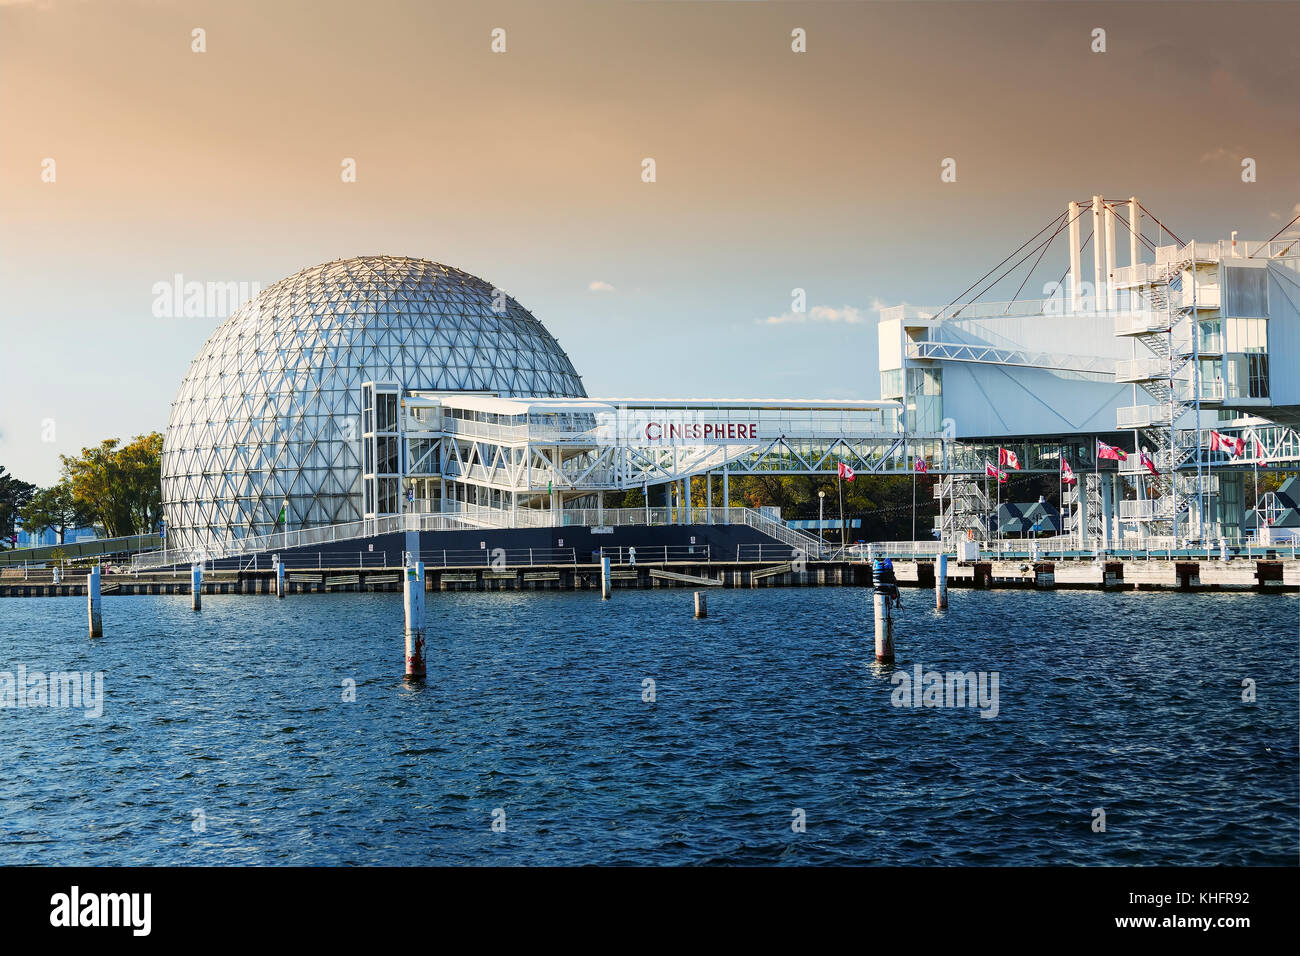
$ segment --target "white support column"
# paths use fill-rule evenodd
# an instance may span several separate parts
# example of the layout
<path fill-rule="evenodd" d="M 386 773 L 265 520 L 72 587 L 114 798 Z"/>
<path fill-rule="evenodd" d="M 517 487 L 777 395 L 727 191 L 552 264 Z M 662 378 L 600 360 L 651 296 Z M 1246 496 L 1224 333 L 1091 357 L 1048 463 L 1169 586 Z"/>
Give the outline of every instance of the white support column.
<path fill-rule="evenodd" d="M 194 563 L 191 568 L 191 581 L 192 607 L 194 611 L 201 611 L 202 581 L 202 577 L 203 571 L 201 563 Z"/>
<path fill-rule="evenodd" d="M 1102 197 L 1095 195 L 1092 201 L 1092 209 L 1093 231 L 1092 239 L 1094 274 L 1094 308 L 1099 311 L 1103 309 L 1102 289 L 1103 291 L 1105 241 L 1102 214 Z"/>
<path fill-rule="evenodd" d="M 947 573 L 948 557 L 946 552 L 938 555 L 935 570 L 935 592 L 937 609 L 944 609 L 948 606 L 947 583 Z"/>
<path fill-rule="evenodd" d="M 1138 202 L 1134 196 L 1129 199 L 1129 214 L 1130 234 L 1129 238 L 1130 248 L 1130 265 L 1137 265 L 1140 261 L 1139 237 L 1141 233 L 1141 214 Z"/>
<path fill-rule="evenodd" d="M 712 471 L 705 473 L 706 497 L 706 523 L 712 524 L 713 496 Z"/>
<path fill-rule="evenodd" d="M 1080 212 L 1080 204 L 1076 201 L 1071 201 L 1067 208 L 1067 220 L 1069 224 L 1069 250 L 1070 260 L 1069 283 L 1069 299 L 1071 312 L 1078 312 L 1081 308 L 1081 269 L 1080 226 L 1079 222 Z"/>
<path fill-rule="evenodd" d="M 1080 550 L 1087 550 L 1088 546 L 1087 534 L 1088 520 L 1088 497 L 1087 488 L 1088 474 L 1084 473 L 1078 475 L 1075 487 L 1076 502 L 1075 511 L 1075 517 L 1078 545 Z"/>
<path fill-rule="evenodd" d="M 1112 540 L 1114 547 L 1122 547 L 1123 523 L 1120 516 L 1119 502 L 1123 500 L 1123 478 L 1117 470 L 1111 476 L 1112 489 L 1111 496 L 1113 516 Z"/>
<path fill-rule="evenodd" d="M 730 502 L 729 485 L 729 466 L 724 462 L 723 471 L 723 492 L 722 490 L 723 500 L 722 504 L 724 511 L 724 524 L 730 524 L 729 515 Z"/>
<path fill-rule="evenodd" d="M 1111 547 L 1111 536 L 1113 505 L 1112 493 L 1112 484 L 1107 475 L 1101 475 L 1100 488 L 1102 512 L 1101 533 L 1102 539 L 1101 549 L 1106 550 Z"/>
<path fill-rule="evenodd" d="M 278 553 L 273 556 L 273 561 L 275 568 L 275 589 L 277 598 L 283 599 L 285 596 L 285 565 Z"/>
<path fill-rule="evenodd" d="M 1115 233 L 1116 219 L 1112 204 L 1105 204 L 1106 269 L 1106 310 L 1113 312 L 1117 306 L 1117 294 L 1113 284 L 1113 277 L 1116 267 Z"/>
<path fill-rule="evenodd" d="M 611 598 L 610 556 L 602 554 L 601 559 L 601 585 L 602 599 L 607 600 Z"/>

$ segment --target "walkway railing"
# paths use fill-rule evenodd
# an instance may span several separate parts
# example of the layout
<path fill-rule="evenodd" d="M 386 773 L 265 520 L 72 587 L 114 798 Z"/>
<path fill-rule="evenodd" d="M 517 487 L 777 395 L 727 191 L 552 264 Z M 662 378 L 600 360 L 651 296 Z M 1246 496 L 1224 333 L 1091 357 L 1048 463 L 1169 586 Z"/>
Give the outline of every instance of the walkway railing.
<path fill-rule="evenodd" d="M 552 527 L 552 512 L 530 509 L 510 510 L 450 501 L 444 504 L 450 510 L 443 513 L 410 513 L 232 540 L 219 549 L 174 549 L 141 553 L 132 557 L 131 570 L 140 571 L 196 563 L 208 565 L 236 557 L 281 552 L 403 532 Z M 734 524 L 749 526 L 783 543 L 802 549 L 806 555 L 816 557 L 825 548 L 815 536 L 792 530 L 775 517 L 753 508 L 647 508 L 589 509 L 567 509 L 560 513 L 563 525 L 654 526 L 697 524 Z M 357 554 L 340 548 L 342 554 Z"/>

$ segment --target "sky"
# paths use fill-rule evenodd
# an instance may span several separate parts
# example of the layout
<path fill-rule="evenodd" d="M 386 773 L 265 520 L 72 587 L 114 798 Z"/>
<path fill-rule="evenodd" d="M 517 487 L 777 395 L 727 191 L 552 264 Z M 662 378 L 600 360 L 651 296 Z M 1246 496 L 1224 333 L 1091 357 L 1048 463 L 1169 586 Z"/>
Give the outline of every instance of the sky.
<path fill-rule="evenodd" d="M 1076 199 L 1137 197 L 1184 239 L 1268 238 L 1300 210 L 1300 3 L 427 2 L 310 0 L 0 0 L 0 466 L 42 486 L 58 479 L 59 457 L 103 440 L 163 429 L 185 369 L 225 314 L 156 315 L 159 282 L 269 284 L 312 264 L 362 254 L 412 255 L 450 264 L 491 281 L 530 309 L 560 341 L 595 397 L 877 398 L 876 320 L 881 305 L 944 305 Z M 1066 265 L 1063 243 L 1052 250 L 1034 284 L 1057 278 Z M 1243 183 L 1241 161 L 1255 159 L 1256 181 Z M 956 181 L 941 181 L 942 160 L 955 160 Z M 807 312 L 792 312 L 794 289 L 805 290 Z M 493 30 L 504 30 L 505 52 L 493 52 Z M 804 53 L 791 49 L 796 28 L 807 38 Z M 644 159 L 654 159 L 654 182 L 643 181 Z"/>

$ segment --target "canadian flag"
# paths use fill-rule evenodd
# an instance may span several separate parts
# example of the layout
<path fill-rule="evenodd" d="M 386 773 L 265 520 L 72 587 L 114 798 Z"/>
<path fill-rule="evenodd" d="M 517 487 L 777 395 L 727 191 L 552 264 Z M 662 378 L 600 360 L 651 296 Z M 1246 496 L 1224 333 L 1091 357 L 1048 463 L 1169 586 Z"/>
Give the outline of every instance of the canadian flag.
<path fill-rule="evenodd" d="M 1008 480 L 1006 474 L 993 466 L 991 462 L 986 461 L 986 477 L 996 477 L 1000 483 L 1004 483 Z"/>
<path fill-rule="evenodd" d="M 1127 454 L 1121 449 L 1098 440 L 1097 445 L 1096 457 L 1099 459 L 1106 459 L 1118 461 L 1122 461 L 1127 459 Z"/>
<path fill-rule="evenodd" d="M 1212 430 L 1210 434 L 1210 451 L 1224 451 L 1229 453 L 1234 457 L 1238 457 L 1244 454 L 1245 448 L 1245 441 L 1241 438 L 1235 438 Z"/>
<path fill-rule="evenodd" d="M 999 465 L 1007 467 L 1016 470 L 1020 469 L 1018 457 L 1012 450 L 999 447 Z"/>
<path fill-rule="evenodd" d="M 838 476 L 839 478 L 850 482 L 854 480 L 855 474 L 852 468 L 843 462 L 838 462 Z"/>
<path fill-rule="evenodd" d="M 923 458 L 917 458 L 914 463 L 914 471 L 922 473 L 928 473 L 928 464 Z"/>
<path fill-rule="evenodd" d="M 1160 474 L 1155 466 L 1152 457 L 1145 451 L 1140 452 L 1140 464 L 1148 469 L 1152 475 L 1158 477 Z"/>
<path fill-rule="evenodd" d="M 1250 434 L 1255 446 L 1255 457 L 1261 461 L 1266 459 L 1266 450 L 1256 431 L 1251 429 Z"/>
<path fill-rule="evenodd" d="M 1062 482 L 1067 485 L 1075 484 L 1077 480 L 1068 462 L 1062 458 L 1061 463 L 1061 470 Z"/>

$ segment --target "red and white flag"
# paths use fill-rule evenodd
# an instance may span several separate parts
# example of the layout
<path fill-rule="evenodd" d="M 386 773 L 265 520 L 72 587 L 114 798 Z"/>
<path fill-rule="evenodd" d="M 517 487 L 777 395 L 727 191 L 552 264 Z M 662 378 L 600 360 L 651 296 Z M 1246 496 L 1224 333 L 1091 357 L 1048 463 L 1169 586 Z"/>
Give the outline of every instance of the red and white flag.
<path fill-rule="evenodd" d="M 1008 449 L 999 447 L 999 465 L 1016 470 L 1020 469 L 1018 457 L 1014 452 Z"/>
<path fill-rule="evenodd" d="M 1100 460 L 1105 459 L 1119 461 L 1127 460 L 1127 454 L 1121 449 L 1098 440 L 1097 445 L 1096 457 Z"/>
<path fill-rule="evenodd" d="M 1224 451 L 1229 453 L 1234 457 L 1239 457 L 1245 453 L 1245 441 L 1241 438 L 1235 438 L 1211 429 L 1210 436 L 1210 451 Z"/>
<path fill-rule="evenodd" d="M 917 458 L 914 463 L 914 471 L 921 473 L 928 473 L 928 463 L 922 458 Z"/>
<path fill-rule="evenodd" d="M 1063 457 L 1061 460 L 1061 479 L 1064 484 L 1069 485 L 1075 484 L 1077 480 L 1068 462 Z"/>
<path fill-rule="evenodd" d="M 1262 461 L 1266 459 L 1266 450 L 1256 431 L 1252 428 L 1250 431 L 1251 438 L 1255 446 L 1255 452 L 1254 457 Z"/>
<path fill-rule="evenodd" d="M 1000 483 L 1005 483 L 1007 480 L 1007 475 L 1003 472 L 996 468 L 989 462 L 986 459 L 986 477 L 996 477 Z"/>
<path fill-rule="evenodd" d="M 1158 477 L 1160 474 L 1155 466 L 1152 458 L 1145 450 L 1140 453 L 1140 464 L 1149 470 L 1151 475 Z"/>
<path fill-rule="evenodd" d="M 854 480 L 855 474 L 852 468 L 843 462 L 838 462 L 838 476 L 839 478 L 850 482 Z"/>

